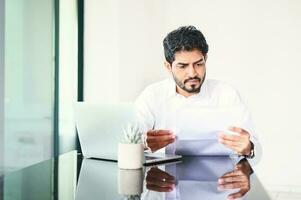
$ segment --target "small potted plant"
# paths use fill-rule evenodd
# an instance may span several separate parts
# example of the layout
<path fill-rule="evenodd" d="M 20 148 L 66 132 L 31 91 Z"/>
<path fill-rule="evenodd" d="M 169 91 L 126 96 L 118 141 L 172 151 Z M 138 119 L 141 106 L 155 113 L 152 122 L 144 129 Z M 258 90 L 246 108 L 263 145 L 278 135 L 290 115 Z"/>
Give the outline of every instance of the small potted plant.
<path fill-rule="evenodd" d="M 121 169 L 137 169 L 142 168 L 144 160 L 144 148 L 142 138 L 142 134 L 137 124 L 128 124 L 126 128 L 123 130 L 124 134 L 124 141 L 119 143 L 118 148 L 118 167 Z"/>

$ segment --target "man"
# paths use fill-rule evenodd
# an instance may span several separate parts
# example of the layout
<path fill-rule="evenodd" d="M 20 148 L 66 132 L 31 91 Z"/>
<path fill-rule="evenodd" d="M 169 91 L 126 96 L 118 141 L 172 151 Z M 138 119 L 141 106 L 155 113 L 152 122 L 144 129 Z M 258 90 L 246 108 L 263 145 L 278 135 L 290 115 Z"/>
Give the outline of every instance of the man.
<path fill-rule="evenodd" d="M 175 142 L 176 138 L 174 131 L 169 128 L 166 123 L 168 116 L 170 105 L 176 104 L 178 110 L 184 109 L 188 106 L 197 108 L 201 106 L 214 107 L 237 106 L 244 106 L 244 105 L 237 91 L 230 86 L 222 82 L 214 80 L 206 80 L 206 65 L 208 49 L 208 45 L 202 33 L 193 26 L 183 26 L 169 33 L 163 40 L 164 51 L 166 60 L 164 64 L 166 68 L 174 79 L 169 79 L 153 84 L 147 87 L 138 98 L 136 102 L 136 107 L 138 112 L 138 116 L 141 121 L 145 135 L 145 145 L 153 152 L 163 148 Z M 258 143 L 257 138 L 253 130 L 250 117 L 247 115 L 247 125 L 244 127 L 230 127 L 229 130 L 237 133 L 232 135 L 220 133 L 218 137 L 218 142 L 233 150 L 239 155 L 249 158 L 254 157 L 254 148 Z"/>

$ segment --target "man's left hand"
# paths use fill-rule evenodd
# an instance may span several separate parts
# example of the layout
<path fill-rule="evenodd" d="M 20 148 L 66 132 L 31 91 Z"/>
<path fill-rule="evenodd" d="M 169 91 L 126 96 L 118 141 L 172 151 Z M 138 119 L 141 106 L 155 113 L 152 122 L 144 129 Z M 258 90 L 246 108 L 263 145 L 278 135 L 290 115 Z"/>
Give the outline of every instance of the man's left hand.
<path fill-rule="evenodd" d="M 241 155 L 250 155 L 252 146 L 250 140 L 250 135 L 248 132 L 241 128 L 237 127 L 230 127 L 229 130 L 235 132 L 239 134 L 237 135 L 228 135 L 224 133 L 220 133 L 218 139 L 220 143 L 233 150 L 238 154 Z"/>

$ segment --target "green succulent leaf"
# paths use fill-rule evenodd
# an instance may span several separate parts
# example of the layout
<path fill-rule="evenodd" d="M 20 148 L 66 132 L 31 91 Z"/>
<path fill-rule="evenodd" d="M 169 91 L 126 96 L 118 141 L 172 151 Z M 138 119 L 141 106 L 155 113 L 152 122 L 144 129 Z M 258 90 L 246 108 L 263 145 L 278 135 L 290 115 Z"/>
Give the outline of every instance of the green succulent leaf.
<path fill-rule="evenodd" d="M 142 133 L 143 135 L 142 130 L 141 132 L 138 124 L 127 124 L 127 125 L 123 130 L 124 135 L 125 143 L 133 144 L 137 144 L 142 143 Z"/>

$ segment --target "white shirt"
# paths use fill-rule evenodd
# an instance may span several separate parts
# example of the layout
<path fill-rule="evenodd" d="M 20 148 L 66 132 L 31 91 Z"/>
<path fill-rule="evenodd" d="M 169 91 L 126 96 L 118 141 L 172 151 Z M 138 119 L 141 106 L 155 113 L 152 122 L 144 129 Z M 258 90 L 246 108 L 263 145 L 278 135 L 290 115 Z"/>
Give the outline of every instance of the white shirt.
<path fill-rule="evenodd" d="M 210 108 L 229 107 L 241 106 L 246 107 L 237 91 L 231 86 L 221 81 L 206 79 L 202 85 L 199 93 L 186 97 L 181 95 L 176 92 L 176 85 L 173 79 L 168 79 L 152 84 L 146 88 L 137 99 L 135 103 L 138 119 L 142 129 L 145 134 L 148 130 L 165 129 L 171 129 L 170 118 L 175 116 L 171 116 L 174 110 L 181 111 L 189 107 L 197 109 L 206 107 Z M 255 156 L 258 157 L 257 153 L 261 154 L 261 147 L 258 141 L 258 137 L 255 133 L 251 117 L 249 112 L 247 112 L 242 128 L 249 132 L 251 136 L 251 140 L 256 148 L 255 149 Z"/>

